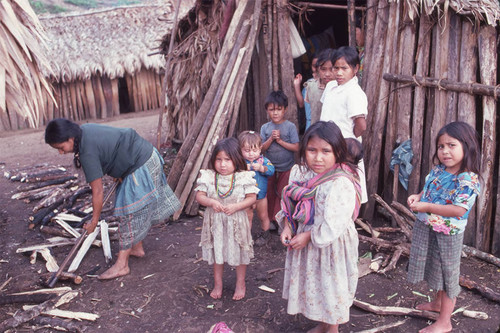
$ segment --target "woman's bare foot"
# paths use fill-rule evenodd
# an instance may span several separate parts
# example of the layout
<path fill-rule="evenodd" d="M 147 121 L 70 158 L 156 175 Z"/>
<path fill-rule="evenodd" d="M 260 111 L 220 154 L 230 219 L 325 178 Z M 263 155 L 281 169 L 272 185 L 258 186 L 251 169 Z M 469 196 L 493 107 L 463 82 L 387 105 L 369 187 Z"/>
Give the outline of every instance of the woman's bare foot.
<path fill-rule="evenodd" d="M 222 296 L 222 289 L 223 291 L 222 285 L 215 285 L 210 295 L 213 299 L 220 299 Z"/>
<path fill-rule="evenodd" d="M 451 332 L 452 330 L 452 326 L 451 322 L 447 323 L 441 323 L 437 320 L 435 323 L 420 330 L 419 329 L 419 333 L 442 333 Z"/>
<path fill-rule="evenodd" d="M 106 271 L 98 276 L 99 281 L 100 280 L 107 280 L 112 279 L 126 275 L 130 273 L 130 268 L 127 266 L 123 267 L 119 266 L 118 267 L 116 263 Z"/>
<path fill-rule="evenodd" d="M 244 298 L 246 293 L 246 287 L 244 283 L 242 285 L 237 283 L 234 294 L 232 299 L 235 300 L 240 300 Z"/>
<path fill-rule="evenodd" d="M 145 252 L 141 241 L 133 246 L 132 247 L 130 251 L 130 255 L 132 256 L 139 257 L 143 257 L 145 256 Z"/>
<path fill-rule="evenodd" d="M 434 300 L 434 301 L 417 305 L 416 308 L 418 310 L 431 311 L 436 312 L 440 312 L 441 306 L 440 302 L 439 302 L 436 300 Z"/>

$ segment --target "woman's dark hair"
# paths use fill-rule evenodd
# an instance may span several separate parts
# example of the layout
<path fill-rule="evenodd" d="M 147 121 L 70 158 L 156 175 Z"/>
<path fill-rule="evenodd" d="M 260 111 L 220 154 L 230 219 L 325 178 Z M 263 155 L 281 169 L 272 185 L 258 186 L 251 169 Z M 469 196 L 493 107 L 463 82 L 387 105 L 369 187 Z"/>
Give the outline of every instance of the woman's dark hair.
<path fill-rule="evenodd" d="M 61 143 L 73 138 L 74 142 L 73 151 L 75 154 L 74 163 L 77 168 L 81 168 L 81 164 L 79 158 L 79 144 L 81 140 L 82 135 L 82 131 L 79 125 L 67 119 L 63 118 L 57 118 L 52 120 L 47 124 L 45 132 L 45 142 L 48 144 L 54 144 Z"/>
<path fill-rule="evenodd" d="M 468 124 L 464 122 L 456 121 L 458 122 L 452 122 L 441 128 L 436 137 L 435 148 L 436 150 L 433 157 L 433 161 L 437 164 L 440 163 L 438 156 L 438 142 L 440 137 L 445 134 L 459 141 L 462 145 L 464 156 L 458 174 L 467 171 L 479 174 L 480 166 L 480 157 L 479 136 L 476 130 Z"/>
<path fill-rule="evenodd" d="M 215 162 L 218 152 L 225 152 L 233 162 L 236 171 L 242 171 L 247 170 L 246 163 L 241 153 L 238 140 L 233 137 L 229 137 L 231 138 L 226 138 L 218 141 L 214 148 L 212 155 L 210 160 L 211 168 L 215 170 Z"/>
<path fill-rule="evenodd" d="M 343 46 L 339 48 L 338 48 L 331 58 L 332 65 L 335 65 L 336 61 L 342 58 L 344 58 L 348 65 L 353 69 L 360 64 L 360 61 L 359 56 L 357 50 L 353 47 L 347 46 Z"/>
<path fill-rule="evenodd" d="M 267 110 L 269 104 L 271 104 L 279 106 L 286 108 L 288 107 L 288 98 L 284 92 L 280 90 L 276 90 L 278 91 L 273 91 L 269 93 L 265 100 L 264 105 L 264 106 Z"/>
<path fill-rule="evenodd" d="M 346 142 L 338 126 L 333 121 L 318 121 L 309 127 L 304 134 L 304 136 L 301 143 L 299 152 L 301 165 L 308 168 L 306 161 L 306 153 L 307 145 L 310 139 L 316 137 L 325 141 L 331 145 L 337 164 L 346 164 L 353 170 L 357 170 L 357 165 L 351 162 L 348 153 Z"/>
<path fill-rule="evenodd" d="M 332 58 L 333 58 L 336 52 L 336 50 L 330 48 L 320 51 L 317 55 L 316 69 L 317 68 L 318 68 L 328 61 L 332 61 Z M 332 62 L 332 66 L 334 63 Z"/>

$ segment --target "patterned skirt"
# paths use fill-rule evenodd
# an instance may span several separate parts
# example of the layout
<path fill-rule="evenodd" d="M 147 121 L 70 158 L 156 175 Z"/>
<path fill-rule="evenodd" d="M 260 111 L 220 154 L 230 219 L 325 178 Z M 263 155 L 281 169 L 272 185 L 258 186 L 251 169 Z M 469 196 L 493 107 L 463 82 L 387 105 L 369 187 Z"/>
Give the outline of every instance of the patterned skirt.
<path fill-rule="evenodd" d="M 163 164 L 160 156 L 155 150 L 149 160 L 136 171 L 145 171 L 140 169 L 145 168 L 149 174 L 154 186 L 155 196 L 148 195 L 148 204 L 137 210 L 129 214 L 119 216 L 120 220 L 119 224 L 120 250 L 127 250 L 144 239 L 152 226 L 165 220 L 175 213 L 180 207 L 180 202 L 167 184 L 163 169 Z M 144 179 L 140 179 L 142 172 L 135 172 L 124 179 L 124 183 L 132 181 L 138 184 L 146 183 Z M 126 186 L 122 186 L 125 192 Z M 127 196 L 126 192 L 121 195 Z M 145 200 L 143 198 L 138 200 Z"/>
<path fill-rule="evenodd" d="M 449 298 L 453 298 L 457 297 L 461 289 L 459 283 L 461 253 L 463 244 L 464 233 L 453 235 L 447 235 L 433 231 L 426 225 L 420 221 L 416 221 L 413 228 L 408 275 L 408 282 L 415 283 L 425 280 L 430 288 L 437 291 L 444 290 Z"/>

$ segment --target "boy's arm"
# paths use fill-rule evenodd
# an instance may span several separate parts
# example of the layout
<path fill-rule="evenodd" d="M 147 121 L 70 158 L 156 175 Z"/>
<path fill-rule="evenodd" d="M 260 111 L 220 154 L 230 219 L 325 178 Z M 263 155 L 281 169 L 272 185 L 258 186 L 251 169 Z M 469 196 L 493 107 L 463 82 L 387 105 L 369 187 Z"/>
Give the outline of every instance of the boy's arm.
<path fill-rule="evenodd" d="M 355 117 L 354 118 L 354 126 L 353 131 L 355 136 L 358 137 L 362 135 L 365 131 L 367 127 L 366 120 L 364 115 L 361 116 Z"/>
<path fill-rule="evenodd" d="M 289 143 L 285 141 L 280 138 L 281 139 L 276 140 L 276 142 L 286 149 L 290 151 L 297 152 L 299 151 L 299 143 Z"/>
<path fill-rule="evenodd" d="M 303 106 L 304 108 L 304 101 L 301 89 L 302 76 L 300 73 L 296 75 L 293 82 L 294 88 L 294 92 L 297 102 L 298 106 L 302 108 Z"/>

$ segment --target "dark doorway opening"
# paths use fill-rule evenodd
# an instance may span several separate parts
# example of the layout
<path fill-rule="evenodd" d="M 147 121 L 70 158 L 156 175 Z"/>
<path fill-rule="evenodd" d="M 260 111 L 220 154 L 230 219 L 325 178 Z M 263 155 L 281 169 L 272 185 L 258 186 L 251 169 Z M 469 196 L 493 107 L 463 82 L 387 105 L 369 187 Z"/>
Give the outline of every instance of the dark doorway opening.
<path fill-rule="evenodd" d="M 133 107 L 130 102 L 129 91 L 128 92 L 127 80 L 124 78 L 120 78 L 118 81 L 119 102 L 120 108 L 120 114 L 134 112 Z"/>

